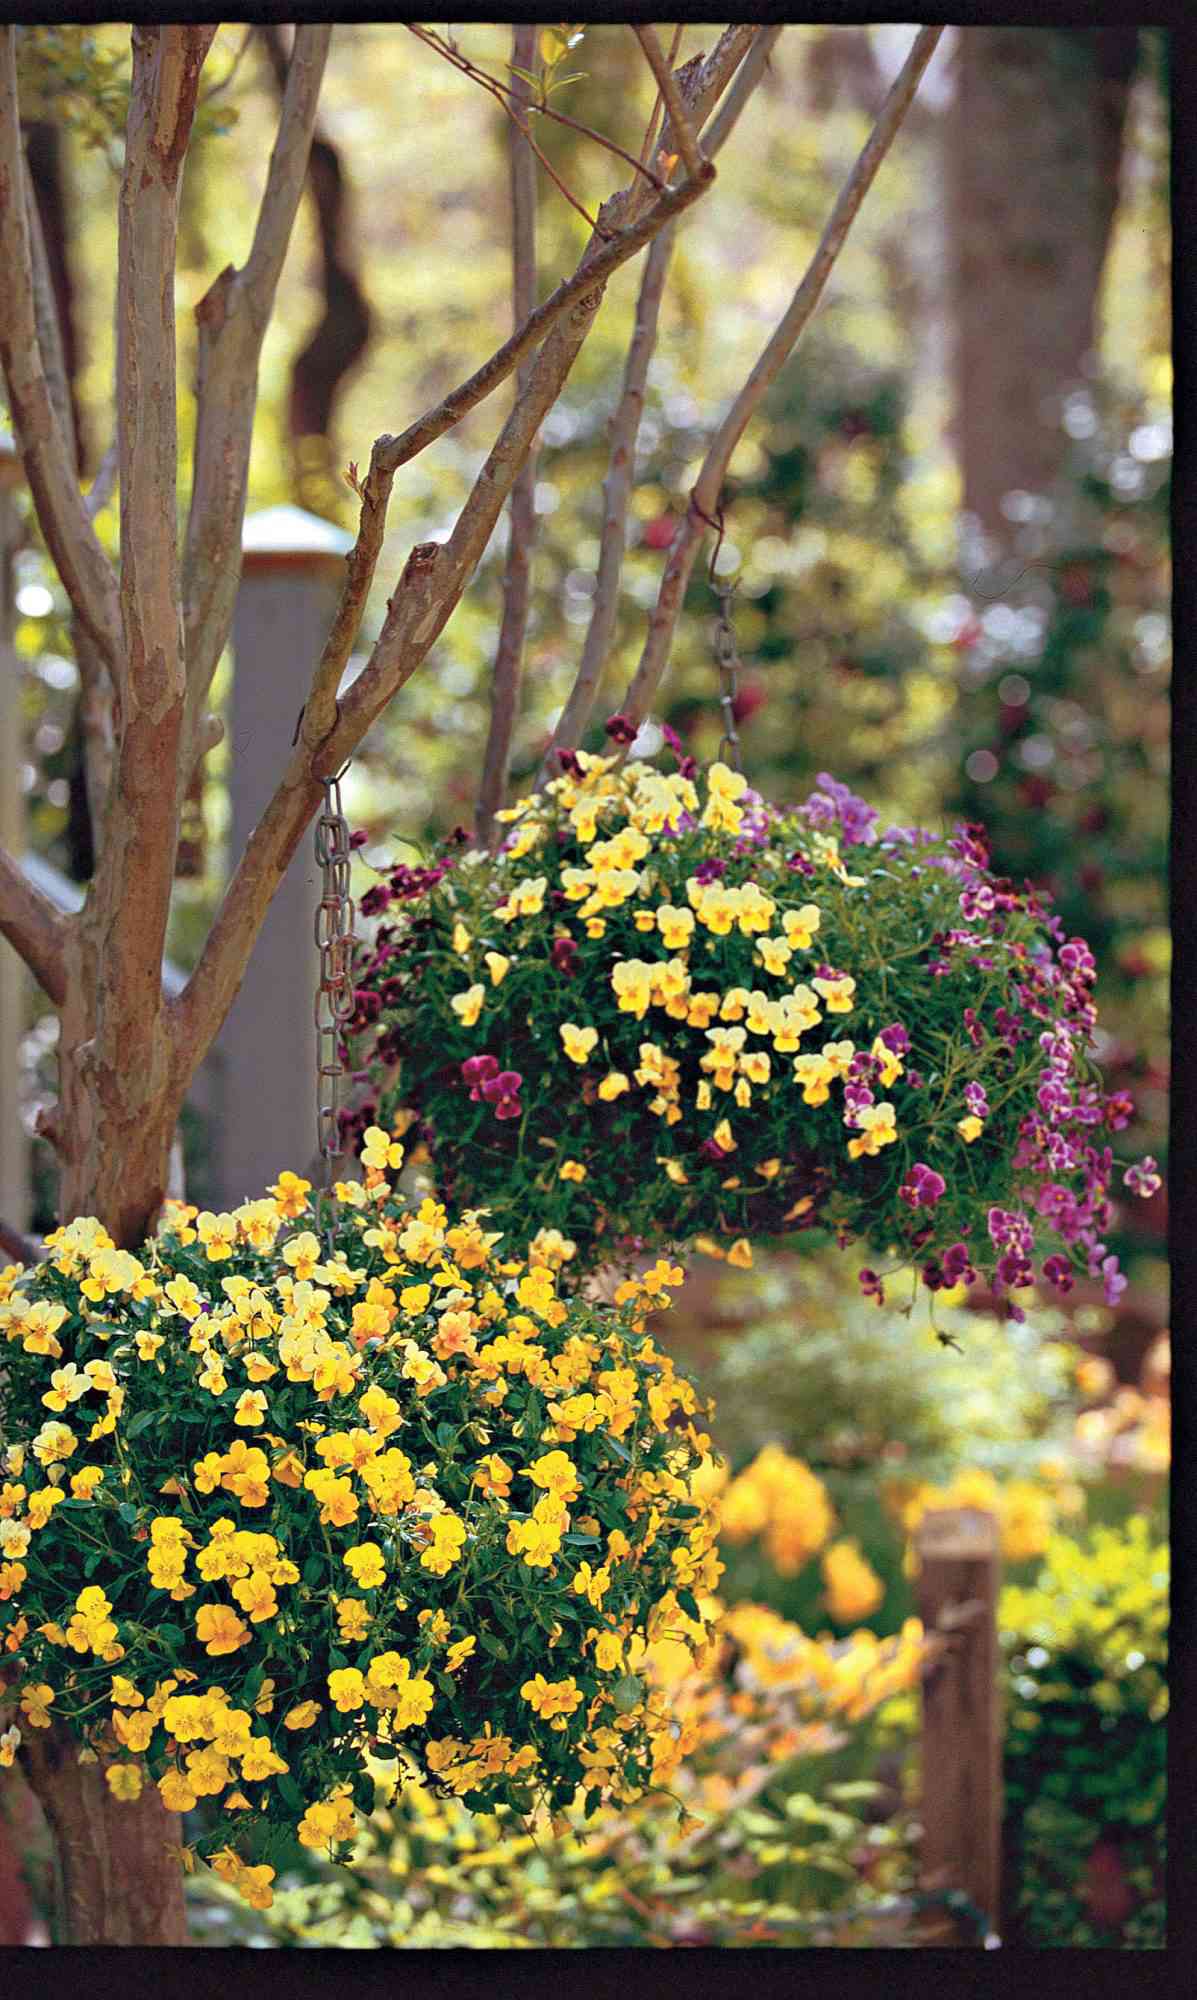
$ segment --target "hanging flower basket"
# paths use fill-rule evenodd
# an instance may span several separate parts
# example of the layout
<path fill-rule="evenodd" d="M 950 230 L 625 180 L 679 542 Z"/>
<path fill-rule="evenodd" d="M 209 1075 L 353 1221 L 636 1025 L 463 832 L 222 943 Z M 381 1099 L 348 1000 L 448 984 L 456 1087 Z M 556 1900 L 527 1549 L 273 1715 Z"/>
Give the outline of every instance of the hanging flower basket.
<path fill-rule="evenodd" d="M 1041 1272 L 1063 1290 L 1079 1267 L 1122 1285 L 1103 1243 L 1113 1162 L 1104 1133 L 1130 1122 L 1129 1099 L 1103 1097 L 1089 1060 L 1094 962 L 1083 942 L 1067 942 L 1040 897 L 991 876 L 981 830 L 963 827 L 946 839 L 913 827 L 876 834 L 877 813 L 827 777 L 802 809 L 771 807 L 722 763 L 665 774 L 645 764 L 562 752 L 563 775 L 504 814 L 510 830 L 495 857 L 449 842 L 429 868 L 398 867 L 362 904 L 387 918 L 359 969 L 353 1032 L 367 1031 L 382 1122 L 416 1122 L 441 1193 L 479 1206 L 519 1244 L 547 1230 L 574 1247 L 571 1275 L 627 1252 L 693 1242 L 747 1265 L 753 1241 L 817 1227 L 917 1267 L 932 1290 L 985 1274 L 1005 1293 L 1031 1283 L 1036 1234 L 1057 1239 Z M 1127 1177 L 1143 1193 L 1157 1183 L 1150 1161 Z M 869 1269 L 862 1280 L 880 1299 L 882 1279 Z"/>
<path fill-rule="evenodd" d="M 0 1697 L 0 1760 L 11 1764 L 23 1736 L 57 1725 L 100 1767 L 115 1798 L 132 1800 L 153 1783 L 171 1811 L 209 1799 L 225 1810 L 196 1846 L 253 1901 L 268 1904 L 277 1835 L 336 1853 L 375 1798 L 365 1760 L 409 1758 L 425 1779 L 478 1807 L 567 1803 L 583 1785 L 600 1801 L 635 1797 L 673 1750 L 668 1714 L 636 1670 L 660 1630 L 702 1648 L 704 1608 L 720 1570 L 700 1466 L 710 1468 L 695 1393 L 642 1329 L 682 1274 L 666 1265 L 622 1286 L 610 1307 L 559 1300 L 552 1264 L 504 1261 L 473 1215 L 453 1225 L 432 1201 L 406 1212 L 386 1178 L 402 1151 L 375 1131 L 366 1145 L 367 1183 L 340 1183 L 328 1238 L 317 1235 L 306 1182 L 285 1173 L 267 1197 L 220 1216 L 171 1203 L 160 1231 L 135 1257 L 86 1218 L 53 1233 L 44 1265 L 0 1273 Z"/>

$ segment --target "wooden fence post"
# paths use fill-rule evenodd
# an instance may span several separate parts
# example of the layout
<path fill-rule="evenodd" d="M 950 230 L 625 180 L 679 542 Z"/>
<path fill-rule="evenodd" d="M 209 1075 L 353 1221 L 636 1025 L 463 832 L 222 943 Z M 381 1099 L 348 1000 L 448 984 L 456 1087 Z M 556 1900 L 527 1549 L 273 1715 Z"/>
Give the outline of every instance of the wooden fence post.
<path fill-rule="evenodd" d="M 303 840 L 266 914 L 243 984 L 216 1044 L 222 1112 L 214 1127 L 214 1202 L 223 1208 L 260 1195 L 285 1167 L 302 1173 L 316 1156 L 314 1000 L 319 963 L 313 934 L 319 881 L 309 839 Z M 351 537 L 332 524 L 293 506 L 272 508 L 247 518 L 244 528 L 242 574 L 233 627 L 234 674 L 229 719 L 231 853 L 238 855 L 271 796 L 291 751 L 292 734 L 310 677 L 335 609 Z"/>
<path fill-rule="evenodd" d="M 20 680 L 13 642 L 15 612 L 13 563 L 22 528 L 14 490 L 22 480 L 22 464 L 11 437 L 0 432 L 0 843 L 18 857 L 25 848 L 25 805 L 21 782 Z M 30 978 L 16 951 L 0 943 L 0 1217 L 23 1233 L 30 1221 L 30 1146 L 20 1113 L 20 1053 L 26 1025 Z"/>
<path fill-rule="evenodd" d="M 990 1931 L 996 1930 L 999 1910 L 1002 1807 L 1001 1686 L 996 1614 L 1000 1574 L 1000 1541 L 995 1516 L 975 1508 L 928 1510 L 916 1528 L 918 1612 L 926 1631 L 950 1635 L 944 1655 L 930 1666 L 922 1681 L 920 1884 L 924 1892 L 961 1891 L 989 1920 Z M 984 1940 L 966 1919 L 956 1926 L 948 1912 L 923 1934 L 923 1943 L 982 1945 Z"/>

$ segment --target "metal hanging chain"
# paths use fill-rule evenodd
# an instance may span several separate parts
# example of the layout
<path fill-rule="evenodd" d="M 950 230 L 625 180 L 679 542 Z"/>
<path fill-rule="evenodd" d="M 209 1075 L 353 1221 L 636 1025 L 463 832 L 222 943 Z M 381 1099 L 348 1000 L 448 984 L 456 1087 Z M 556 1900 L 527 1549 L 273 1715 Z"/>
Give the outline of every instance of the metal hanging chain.
<path fill-rule="evenodd" d="M 723 714 L 723 731 L 718 753 L 738 772 L 742 769 L 741 747 L 735 721 L 735 704 L 738 692 L 738 672 L 741 665 L 731 613 L 736 585 L 734 581 L 718 588 L 720 614 L 715 633 L 715 655 L 720 677 L 720 704 Z"/>
<path fill-rule="evenodd" d="M 724 510 L 721 504 L 714 519 L 698 507 L 700 517 L 718 532 L 708 571 L 709 586 L 718 599 L 720 608 L 714 636 L 714 654 L 720 678 L 719 700 L 723 718 L 723 733 L 720 740 L 718 755 L 739 772 L 742 768 L 741 746 L 736 726 L 735 705 L 738 693 L 738 677 L 741 666 L 732 616 L 735 593 L 739 583 L 739 575 L 723 582 L 716 578 L 716 566 L 725 536 Z"/>
<path fill-rule="evenodd" d="M 348 764 L 335 777 L 324 780 L 324 807 L 316 821 L 314 838 L 316 861 L 322 872 L 322 892 L 315 918 L 315 939 L 320 957 L 319 982 L 315 999 L 315 1022 L 317 1034 L 317 1133 L 319 1150 L 325 1162 L 324 1184 L 317 1194 L 317 1227 L 323 1222 L 328 1250 L 332 1249 L 332 1225 L 326 1209 L 334 1181 L 334 1163 L 340 1154 L 340 1092 L 347 1067 L 339 1051 L 343 1030 L 355 1009 L 352 969 L 354 904 L 350 896 L 350 832 L 342 809 L 340 786 Z"/>

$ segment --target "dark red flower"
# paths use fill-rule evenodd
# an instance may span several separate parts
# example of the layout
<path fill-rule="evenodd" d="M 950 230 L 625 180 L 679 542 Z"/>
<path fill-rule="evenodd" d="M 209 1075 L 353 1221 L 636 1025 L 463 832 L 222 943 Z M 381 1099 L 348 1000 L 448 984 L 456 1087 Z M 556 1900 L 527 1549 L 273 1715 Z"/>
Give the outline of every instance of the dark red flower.
<path fill-rule="evenodd" d="M 620 712 L 609 717 L 605 725 L 605 733 L 612 742 L 622 745 L 629 745 L 635 738 L 638 733 L 638 725 Z"/>

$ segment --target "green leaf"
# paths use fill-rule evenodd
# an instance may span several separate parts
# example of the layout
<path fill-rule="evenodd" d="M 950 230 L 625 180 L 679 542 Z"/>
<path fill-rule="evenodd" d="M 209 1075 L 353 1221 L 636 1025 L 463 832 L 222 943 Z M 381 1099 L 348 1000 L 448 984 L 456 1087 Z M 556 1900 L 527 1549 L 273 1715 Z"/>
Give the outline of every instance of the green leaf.
<path fill-rule="evenodd" d="M 677 1601 L 681 1609 L 690 1617 L 696 1620 L 700 1618 L 699 1606 L 690 1588 L 683 1588 L 676 1592 Z"/>
<path fill-rule="evenodd" d="M 274 1780 L 279 1794 L 287 1806 L 297 1811 L 303 1811 L 307 1804 L 304 1794 L 290 1772 L 277 1774 Z"/>
<path fill-rule="evenodd" d="M 612 1691 L 612 1697 L 617 1711 L 621 1714 L 628 1714 L 641 1700 L 644 1693 L 644 1682 L 635 1675 L 624 1675 L 615 1685 Z"/>
<path fill-rule="evenodd" d="M 483 1649 L 498 1659 L 505 1660 L 510 1656 L 507 1646 L 495 1634 L 487 1632 L 480 1634 L 480 1644 Z"/>

